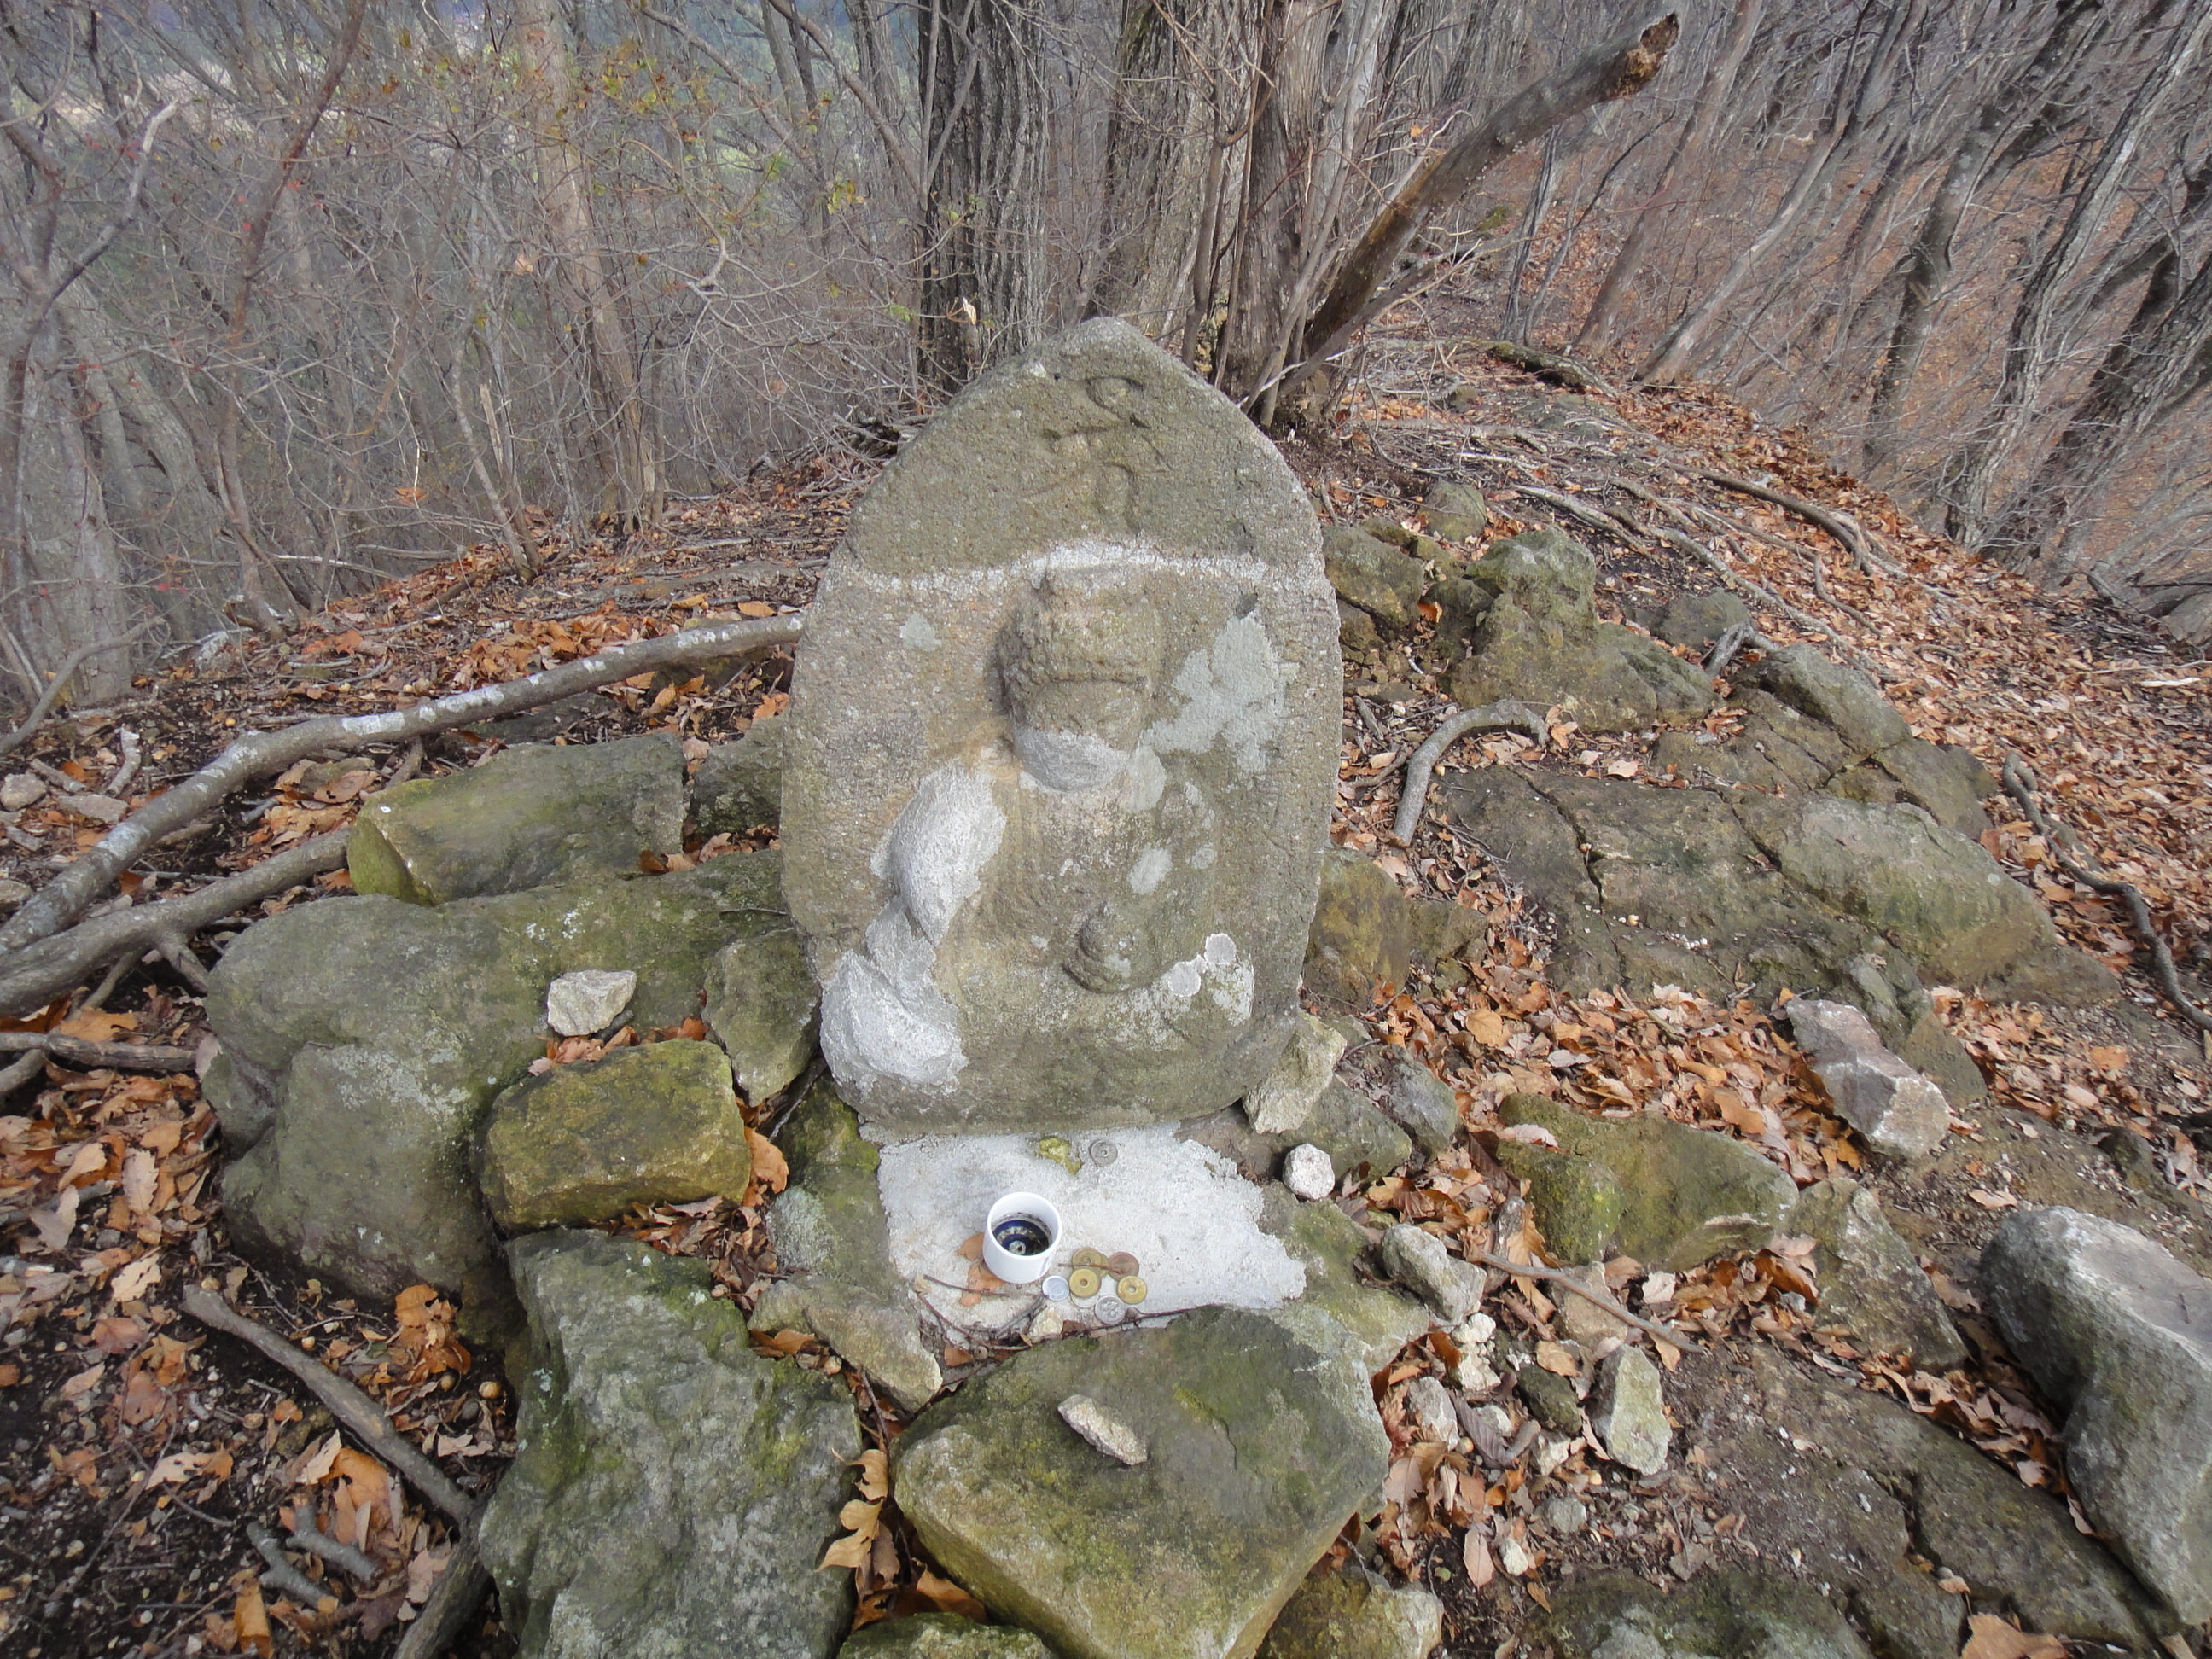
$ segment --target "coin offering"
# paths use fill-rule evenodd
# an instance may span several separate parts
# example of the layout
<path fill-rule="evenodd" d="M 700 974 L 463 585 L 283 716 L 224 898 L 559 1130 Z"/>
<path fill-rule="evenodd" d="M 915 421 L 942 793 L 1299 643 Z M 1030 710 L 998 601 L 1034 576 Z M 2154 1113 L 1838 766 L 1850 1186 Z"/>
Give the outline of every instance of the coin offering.
<path fill-rule="evenodd" d="M 1056 1302 L 1068 1299 L 1070 1293 L 1070 1284 L 1067 1277 L 1058 1274 L 1052 1274 L 1044 1279 L 1041 1286 L 1042 1293 L 1048 1300 Z"/>
<path fill-rule="evenodd" d="M 1117 1278 L 1133 1275 L 1139 1272 L 1139 1262 L 1134 1255 L 1123 1250 L 1110 1256 L 1103 1265 L 1111 1274 Z"/>
<path fill-rule="evenodd" d="M 1118 1158 L 1118 1148 L 1111 1140 L 1101 1139 L 1091 1142 L 1086 1149 L 1087 1156 L 1091 1162 L 1101 1167 L 1110 1166 Z"/>
<path fill-rule="evenodd" d="M 1081 1266 L 1074 1268 L 1067 1276 L 1067 1290 L 1070 1296 L 1079 1301 L 1087 1301 L 1099 1293 L 1102 1281 L 1098 1269 L 1087 1266 Z"/>
<path fill-rule="evenodd" d="M 1148 1286 L 1141 1278 L 1133 1274 L 1121 1277 L 1115 1286 L 1121 1302 L 1132 1305 L 1143 1303 L 1148 1293 Z"/>
<path fill-rule="evenodd" d="M 1121 1322 L 1125 1316 L 1127 1310 L 1122 1302 L 1109 1295 L 1102 1297 L 1095 1304 L 1091 1310 L 1094 1316 L 1104 1324 L 1115 1324 Z"/>
<path fill-rule="evenodd" d="M 1086 1247 L 1075 1250 L 1072 1259 L 1073 1267 L 1079 1268 L 1105 1269 L 1108 1266 L 1108 1259 L 1103 1254 L 1094 1249 Z"/>

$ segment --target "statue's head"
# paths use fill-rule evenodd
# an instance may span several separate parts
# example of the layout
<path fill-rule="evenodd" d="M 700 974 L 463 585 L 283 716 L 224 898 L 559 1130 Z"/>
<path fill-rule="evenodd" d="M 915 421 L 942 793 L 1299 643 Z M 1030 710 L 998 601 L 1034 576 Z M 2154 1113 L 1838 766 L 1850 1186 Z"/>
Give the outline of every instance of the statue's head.
<path fill-rule="evenodd" d="M 1053 789 L 1078 790 L 1097 787 L 1120 772 L 1133 753 L 1149 718 L 1159 660 L 1158 624 L 1152 606 L 1124 574 L 1048 573 L 1018 605 L 1000 639 L 999 676 L 1018 754 L 1026 770 Z"/>

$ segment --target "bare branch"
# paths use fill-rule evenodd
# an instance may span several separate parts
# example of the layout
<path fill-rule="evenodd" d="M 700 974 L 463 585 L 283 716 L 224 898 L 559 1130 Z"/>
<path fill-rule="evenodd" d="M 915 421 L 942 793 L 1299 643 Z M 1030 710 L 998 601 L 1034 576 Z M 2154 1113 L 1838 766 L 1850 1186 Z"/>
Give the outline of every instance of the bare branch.
<path fill-rule="evenodd" d="M 611 649 L 521 679 L 459 693 L 403 710 L 311 720 L 273 732 L 249 735 L 229 745 L 210 764 L 122 820 L 23 905 L 0 931 L 0 951 L 13 951 L 52 936 L 80 918 L 126 868 L 162 837 L 194 822 L 251 778 L 273 774 L 322 750 L 417 738 L 526 710 L 652 669 L 711 658 L 749 654 L 798 642 L 804 629 L 801 615 L 712 623 Z"/>

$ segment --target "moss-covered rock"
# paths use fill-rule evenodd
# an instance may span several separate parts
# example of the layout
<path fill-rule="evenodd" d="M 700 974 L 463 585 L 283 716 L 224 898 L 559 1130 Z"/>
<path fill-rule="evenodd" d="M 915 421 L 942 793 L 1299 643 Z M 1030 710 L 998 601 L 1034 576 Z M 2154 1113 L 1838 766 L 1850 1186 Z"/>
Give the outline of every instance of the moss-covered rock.
<path fill-rule="evenodd" d="M 1007 1626 L 984 1626 L 951 1613 L 927 1613 L 877 1621 L 854 1632 L 838 1650 L 837 1659 L 1054 1659 L 1052 1650 L 1034 1634 Z"/>
<path fill-rule="evenodd" d="M 1591 1262 L 1601 1261 L 1619 1237 L 1626 1202 L 1619 1178 L 1608 1165 L 1596 1159 L 1511 1139 L 1499 1139 L 1497 1149 L 1498 1160 L 1510 1174 L 1528 1183 L 1528 1199 L 1538 1226 L 1553 1254 L 1563 1261 Z"/>
<path fill-rule="evenodd" d="M 710 1042 L 674 1040 L 617 1050 L 598 1061 L 561 1066 L 524 1079 L 494 1101 L 485 1130 L 483 1191 L 493 1219 L 511 1231 L 615 1218 L 634 1203 L 686 1202 L 716 1194 L 736 1200 L 751 1181 L 752 1160 L 726 1058 Z"/>
<path fill-rule="evenodd" d="M 726 946 L 717 957 L 708 982 L 705 1012 L 707 1022 L 728 1054 L 739 1085 L 750 1101 L 759 1102 L 781 1092 L 798 1078 L 814 1053 L 819 1000 L 818 988 L 795 929 L 766 931 Z"/>
<path fill-rule="evenodd" d="M 1297 1301 L 1274 1311 L 1274 1318 L 1316 1350 L 1328 1354 L 1349 1345 L 1356 1387 L 1390 1361 L 1406 1342 L 1429 1328 L 1429 1314 L 1420 1304 L 1376 1285 L 1358 1268 L 1369 1247 L 1364 1231 L 1332 1203 L 1301 1204 L 1279 1185 L 1271 1185 L 1264 1196 L 1261 1230 L 1276 1237 L 1305 1270 L 1305 1286 Z"/>
<path fill-rule="evenodd" d="M 1328 580 L 1340 598 L 1372 616 L 1379 623 L 1401 629 L 1412 627 L 1427 578 L 1424 564 L 1364 528 L 1340 526 L 1324 527 L 1323 557 Z"/>
<path fill-rule="evenodd" d="M 1448 542 L 1468 542 L 1483 536 L 1491 521 L 1486 502 L 1481 493 L 1472 486 L 1439 480 L 1426 492 L 1422 503 L 1423 514 L 1433 534 Z"/>
<path fill-rule="evenodd" d="M 690 781 L 690 811 L 693 820 L 702 836 L 722 833 L 735 835 L 780 823 L 787 723 L 778 719 L 757 720 L 734 743 L 713 745 L 698 763 Z"/>
<path fill-rule="evenodd" d="M 224 1177 L 224 1207 L 240 1243 L 362 1296 L 386 1297 L 426 1281 L 494 1316 L 506 1304 L 506 1268 L 476 1189 L 477 1143 L 488 1108 L 543 1053 L 545 986 L 572 969 L 633 966 L 640 976 L 630 1014 L 639 1029 L 672 1026 L 697 1012 L 713 959 L 726 944 L 776 926 L 781 908 L 779 860 L 764 854 L 718 858 L 689 872 L 592 885 L 555 886 L 425 908 L 381 897 L 336 898 L 285 913 L 246 930 L 213 972 L 208 1013 L 231 1061 L 233 1115 L 262 1115 L 266 1130 L 230 1161 Z"/>
<path fill-rule="evenodd" d="M 1516 1093 L 1501 1103 L 1498 1116 L 1508 1124 L 1534 1123 L 1553 1133 L 1562 1152 L 1601 1163 L 1613 1173 L 1623 1200 L 1616 1241 L 1621 1249 L 1648 1264 L 1672 1271 L 1684 1271 L 1719 1255 L 1763 1247 L 1771 1239 L 1796 1193 L 1790 1176 L 1742 1143 L 1726 1136 L 1649 1115 L 1615 1120 L 1586 1116 L 1540 1096 Z M 1539 1206 L 1539 1225 L 1553 1237 Z"/>
<path fill-rule="evenodd" d="M 708 1266 L 595 1232 L 547 1231 L 515 1241 L 509 1253 L 528 1328 L 525 1352 L 509 1369 L 519 1389 L 519 1454 L 484 1510 L 477 1546 L 499 1591 L 502 1619 L 527 1659 L 686 1659 L 716 1652 L 780 1659 L 823 1659 L 844 1634 L 854 1600 L 849 1574 L 814 1571 L 855 1483 L 848 1465 L 862 1442 L 849 1393 L 836 1381 L 751 1353 L 741 1312 L 712 1291 Z"/>
<path fill-rule="evenodd" d="M 1521 1368 L 1516 1377 L 1516 1387 L 1538 1421 L 1556 1434 L 1574 1435 L 1582 1426 L 1582 1405 L 1570 1380 L 1530 1364 Z"/>
<path fill-rule="evenodd" d="M 1331 848 L 1322 859 L 1320 896 L 1311 927 L 1305 973 L 1307 987 L 1319 994 L 1359 1009 L 1367 1008 L 1380 984 L 1403 985 L 1410 946 L 1410 922 L 1402 896 L 1395 881 L 1368 858 L 1351 850 Z"/>
<path fill-rule="evenodd" d="M 1800 1194 L 1785 1220 L 1786 1231 L 1815 1240 L 1814 1264 L 1820 1294 L 1817 1323 L 1849 1329 L 1863 1352 L 1906 1355 L 1920 1369 L 1940 1375 L 1966 1363 L 1966 1350 L 1909 1245 L 1889 1224 L 1875 1195 L 1856 1182 L 1840 1176 L 1816 1183 Z"/>
<path fill-rule="evenodd" d="M 924 1413 L 896 1443 L 893 1481 L 902 1510 L 936 1559 L 997 1613 L 1036 1632 L 1069 1659 L 1179 1659 L 1194 1652 L 1247 1659 L 1314 1561 L 1386 1470 L 1388 1443 L 1370 1401 L 1354 1416 L 1343 1393 L 1326 1381 L 1321 1355 L 1264 1315 L 1217 1307 L 1187 1315 L 1168 1326 L 1054 1342 L 1024 1353 Z M 1135 1431 L 1151 1451 L 1144 1465 L 1127 1467 L 1091 1449 L 1058 1415 L 1060 1403 L 1080 1392 Z"/>
<path fill-rule="evenodd" d="M 1704 1575 L 1671 1595 L 1628 1574 L 1607 1572 L 1566 1581 L 1554 1591 L 1547 1631 L 1565 1659 L 1873 1659 L 1869 1650 L 1838 1610 L 1809 1585 L 1785 1577 L 1732 1569 Z"/>
<path fill-rule="evenodd" d="M 356 892 L 435 905 L 465 897 L 509 893 L 553 883 L 636 873 L 641 853 L 669 854 L 683 850 L 684 764 L 680 746 L 672 736 L 653 735 L 603 744 L 516 748 L 466 771 L 403 784 L 365 800 L 348 845 L 349 869 Z"/>
<path fill-rule="evenodd" d="M 1498 596 L 1478 627 L 1472 648 L 1449 678 L 1451 694 L 1464 708 L 1509 698 L 1563 707 L 1587 730 L 1604 731 L 1664 724 L 1701 716 L 1713 702 L 1711 678 L 1649 638 L 1596 618 L 1593 605 L 1595 563 L 1586 549 L 1555 530 L 1539 527 L 1498 543 L 1468 569 L 1468 577 Z"/>
<path fill-rule="evenodd" d="M 1395 1587 L 1373 1580 L 1354 1566 L 1306 1580 L 1280 1613 L 1260 1650 L 1260 1659 L 1425 1659 L 1442 1639 L 1443 1605 L 1434 1595 L 1414 1585 Z"/>
<path fill-rule="evenodd" d="M 753 1328 L 767 1333 L 790 1328 L 815 1334 L 875 1380 L 905 1409 L 918 1410 L 943 1386 L 937 1356 L 921 1339 L 920 1301 L 890 1265 L 885 1219 L 878 1183 L 878 1150 L 860 1135 L 857 1117 L 826 1076 L 805 1093 L 779 1133 L 792 1179 L 768 1212 L 769 1233 L 786 1275 L 764 1288 L 750 1316 Z"/>

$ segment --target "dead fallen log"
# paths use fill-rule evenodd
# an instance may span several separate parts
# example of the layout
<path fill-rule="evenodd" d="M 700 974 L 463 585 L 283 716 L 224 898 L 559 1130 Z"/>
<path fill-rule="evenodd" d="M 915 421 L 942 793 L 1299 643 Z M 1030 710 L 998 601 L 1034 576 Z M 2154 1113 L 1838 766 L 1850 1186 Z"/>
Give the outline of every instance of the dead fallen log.
<path fill-rule="evenodd" d="M 0 952 L 12 952 L 54 936 L 78 921 L 129 866 L 160 840 L 213 811 L 232 792 L 252 778 L 271 775 L 320 751 L 415 738 L 525 711 L 656 668 L 711 659 L 750 654 L 798 642 L 803 633 L 804 615 L 710 623 L 605 651 L 532 676 L 375 714 L 325 717 L 240 738 L 199 771 L 129 815 L 25 902 L 0 930 Z"/>
<path fill-rule="evenodd" d="M 194 1050 L 178 1047 L 92 1041 L 48 1032 L 0 1032 L 0 1054 L 40 1051 L 73 1066 L 167 1072 L 185 1072 L 193 1067 Z"/>
<path fill-rule="evenodd" d="M 69 990 L 105 963 L 150 949 L 161 950 L 190 977 L 183 941 L 198 931 L 264 899 L 280 894 L 343 863 L 349 830 L 342 829 L 311 839 L 237 873 L 188 894 L 103 915 L 15 952 L 0 963 L 0 1017 L 19 1018 Z"/>

